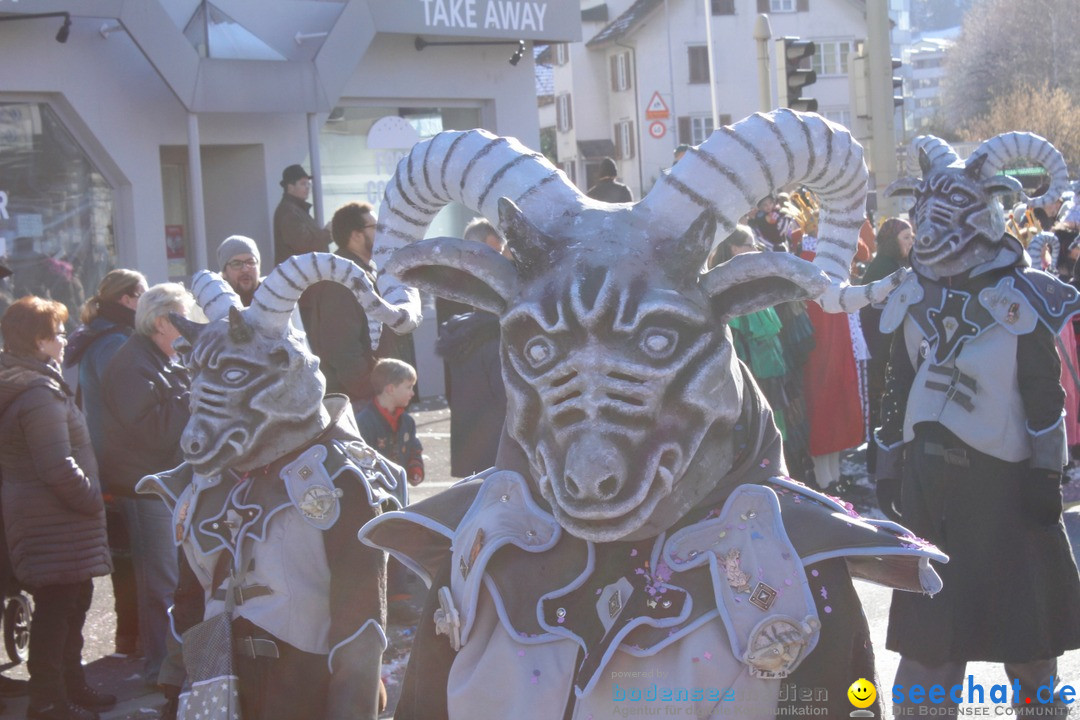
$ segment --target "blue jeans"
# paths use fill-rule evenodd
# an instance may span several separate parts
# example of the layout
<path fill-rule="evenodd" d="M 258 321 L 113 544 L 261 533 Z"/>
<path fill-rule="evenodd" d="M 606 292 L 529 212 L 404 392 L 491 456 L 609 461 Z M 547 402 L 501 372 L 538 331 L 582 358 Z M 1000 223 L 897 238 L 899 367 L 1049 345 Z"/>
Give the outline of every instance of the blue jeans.
<path fill-rule="evenodd" d="M 167 654 L 166 637 L 170 631 L 167 611 L 172 604 L 179 576 L 172 515 L 159 498 L 122 498 L 120 502 L 130 536 L 137 592 L 139 627 L 145 657 L 144 680 L 148 685 L 156 685 L 162 664 Z"/>

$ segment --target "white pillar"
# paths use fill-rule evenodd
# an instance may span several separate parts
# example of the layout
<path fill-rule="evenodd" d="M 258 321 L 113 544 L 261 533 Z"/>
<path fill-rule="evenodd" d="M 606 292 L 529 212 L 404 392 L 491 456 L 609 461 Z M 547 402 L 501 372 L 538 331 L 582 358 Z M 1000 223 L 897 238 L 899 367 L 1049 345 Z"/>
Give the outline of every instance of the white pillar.
<path fill-rule="evenodd" d="M 321 228 L 324 224 L 323 200 L 321 162 L 319 151 L 319 126 L 316 113 L 307 113 L 309 152 L 311 162 L 312 186 L 312 202 L 314 209 L 314 216 L 317 223 Z"/>
<path fill-rule="evenodd" d="M 189 111 L 188 116 L 188 161 L 190 236 L 192 252 L 192 268 L 194 272 L 209 268 L 207 248 L 205 211 L 204 202 L 198 115 Z"/>

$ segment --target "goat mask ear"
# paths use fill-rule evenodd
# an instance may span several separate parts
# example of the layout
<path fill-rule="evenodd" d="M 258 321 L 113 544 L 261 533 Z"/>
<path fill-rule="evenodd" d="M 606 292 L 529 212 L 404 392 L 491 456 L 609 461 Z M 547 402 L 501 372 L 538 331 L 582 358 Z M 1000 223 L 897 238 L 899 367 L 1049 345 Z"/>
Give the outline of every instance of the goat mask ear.
<path fill-rule="evenodd" d="M 406 284 L 447 299 L 465 303 L 498 315 L 503 313 L 518 284 L 517 273 L 513 263 L 483 243 L 454 238 L 435 238 L 409 244 L 397 250 L 386 263 L 386 270 Z"/>
<path fill-rule="evenodd" d="M 752 313 L 787 301 L 812 299 L 821 295 L 829 283 L 828 276 L 812 263 L 785 252 L 755 252 L 737 255 L 706 273 L 700 281 L 702 289 L 711 297 L 713 305 L 723 320 Z"/>

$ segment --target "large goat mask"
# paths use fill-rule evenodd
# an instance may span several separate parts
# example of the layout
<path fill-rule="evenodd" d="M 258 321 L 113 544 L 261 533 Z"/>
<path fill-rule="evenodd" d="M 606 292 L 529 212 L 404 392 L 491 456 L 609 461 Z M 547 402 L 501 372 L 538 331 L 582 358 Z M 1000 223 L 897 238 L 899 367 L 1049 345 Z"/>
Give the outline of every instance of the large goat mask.
<path fill-rule="evenodd" d="M 327 280 L 345 284 L 369 314 L 378 306 L 384 318 L 397 316 L 376 294 L 367 276 L 356 264 L 330 253 L 314 253 L 292 257 L 275 268 L 258 286 L 249 309 L 243 307 L 239 297 L 218 274 L 202 271 L 193 278 L 192 291 L 210 321 L 207 325 L 196 323 L 174 314 L 171 318 L 188 346 L 181 348 L 192 372 L 191 417 L 180 439 L 185 460 L 202 474 L 216 474 L 227 468 L 243 471 L 264 466 L 313 440 L 331 421 L 322 401 L 326 385 L 317 360 L 288 321 L 302 292 L 316 282 Z"/>
<path fill-rule="evenodd" d="M 744 387 L 726 327 L 729 318 L 793 299 L 816 298 L 827 310 L 849 312 L 884 297 L 900 278 L 865 287 L 848 287 L 849 266 L 863 218 L 867 175 L 861 148 L 845 130 L 816 115 L 779 111 L 721 129 L 661 178 L 646 198 L 634 205 L 601 203 L 585 197 L 553 166 L 512 139 L 496 137 L 484 131 L 446 132 L 419 144 L 400 162 L 381 209 L 374 257 L 391 272 L 378 280 L 387 302 L 399 310 L 395 319 L 415 317 L 415 286 L 496 313 L 501 317 L 503 366 L 508 398 L 507 430 L 527 456 L 534 486 L 570 534 L 592 541 L 642 538 L 666 529 L 712 491 L 729 470 L 736 453 L 732 434 L 743 408 Z M 771 190 L 794 183 L 806 184 L 822 198 L 820 234 L 815 265 L 784 253 L 742 254 L 704 274 L 699 274 L 717 229 L 726 237 L 742 214 Z M 511 262 L 480 243 L 443 239 L 416 243 L 440 208 L 456 200 L 498 222 L 515 257 Z"/>
<path fill-rule="evenodd" d="M 911 254 L 912 265 L 922 274 L 932 278 L 941 278 L 1015 262 L 1023 251 L 1018 240 L 1006 234 L 1004 211 L 996 196 L 1006 192 L 1021 192 L 1021 185 L 1016 179 L 997 173 L 1020 160 L 1040 165 L 1050 174 L 1050 188 L 1037 198 L 1029 199 L 1031 205 L 1037 207 L 1049 204 L 1069 188 L 1068 172 L 1062 154 L 1046 139 L 1030 133 L 1009 132 L 984 141 L 964 162 L 944 140 L 931 136 L 919 136 L 913 142 L 911 148 L 918 157 L 922 178 L 901 178 L 885 189 L 888 196 L 914 197 L 915 201 L 911 211 L 915 237 Z"/>

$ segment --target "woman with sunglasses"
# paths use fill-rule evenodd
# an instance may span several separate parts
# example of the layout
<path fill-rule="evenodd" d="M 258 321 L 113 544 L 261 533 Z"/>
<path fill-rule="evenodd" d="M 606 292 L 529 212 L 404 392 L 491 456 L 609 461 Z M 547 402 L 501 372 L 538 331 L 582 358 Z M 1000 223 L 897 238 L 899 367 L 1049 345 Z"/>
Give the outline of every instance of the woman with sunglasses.
<path fill-rule="evenodd" d="M 0 320 L 4 348 L 0 355 L 0 466 L 5 533 L 15 577 L 32 593 L 35 605 L 31 622 L 28 669 L 30 674 L 28 718 L 46 720 L 91 720 L 116 702 L 115 696 L 97 692 L 88 686 L 82 665 L 83 627 L 93 594 L 92 578 L 112 571 L 106 535 L 104 506 L 97 467 L 84 417 L 60 371 L 67 339 L 62 331 L 69 312 L 62 303 L 28 295 L 11 305 Z"/>

